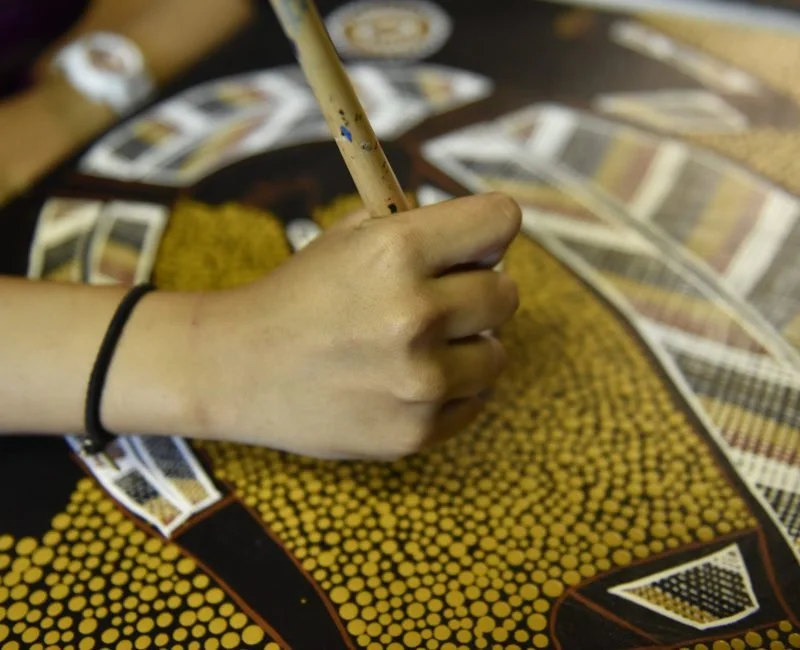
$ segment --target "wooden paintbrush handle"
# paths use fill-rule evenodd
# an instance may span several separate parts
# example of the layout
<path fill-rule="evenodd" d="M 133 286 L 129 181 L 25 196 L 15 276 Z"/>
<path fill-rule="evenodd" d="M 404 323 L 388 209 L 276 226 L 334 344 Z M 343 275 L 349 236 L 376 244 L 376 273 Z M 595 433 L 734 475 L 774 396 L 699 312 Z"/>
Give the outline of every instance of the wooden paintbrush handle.
<path fill-rule="evenodd" d="M 373 216 L 384 216 L 409 209 L 408 199 L 402 190 L 339 58 L 314 2 L 310 0 L 270 0 L 285 32 L 294 45 L 297 57 L 362 199 L 366 207 Z"/>

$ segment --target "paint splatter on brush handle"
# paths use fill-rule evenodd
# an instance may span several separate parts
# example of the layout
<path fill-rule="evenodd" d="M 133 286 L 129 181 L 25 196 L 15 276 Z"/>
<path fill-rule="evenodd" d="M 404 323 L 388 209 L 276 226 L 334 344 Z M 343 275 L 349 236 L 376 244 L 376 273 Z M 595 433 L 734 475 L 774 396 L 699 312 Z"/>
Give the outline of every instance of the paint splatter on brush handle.
<path fill-rule="evenodd" d="M 410 208 L 407 198 L 402 190 L 338 56 L 314 3 L 309 0 L 270 0 L 288 38 L 293 42 L 299 63 L 320 106 L 328 126 L 367 209 L 375 216 L 387 216 Z"/>
<path fill-rule="evenodd" d="M 302 23 L 309 10 L 309 0 L 278 0 L 272 3 L 275 10 L 289 38 L 294 41 L 297 35 L 295 31 Z"/>

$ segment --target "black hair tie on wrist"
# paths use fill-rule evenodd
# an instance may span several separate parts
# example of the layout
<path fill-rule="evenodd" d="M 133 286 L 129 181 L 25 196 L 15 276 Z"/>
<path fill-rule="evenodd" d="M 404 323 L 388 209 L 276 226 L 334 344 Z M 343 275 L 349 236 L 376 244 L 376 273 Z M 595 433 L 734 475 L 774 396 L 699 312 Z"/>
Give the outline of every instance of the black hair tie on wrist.
<path fill-rule="evenodd" d="M 143 284 L 135 287 L 128 292 L 119 305 L 111 321 L 99 351 L 89 381 L 85 409 L 85 423 L 86 437 L 82 444 L 83 450 L 92 455 L 102 453 L 110 442 L 114 440 L 116 436 L 103 427 L 100 417 L 101 401 L 109 368 L 118 342 L 133 310 L 140 300 L 145 295 L 156 288 L 150 284 Z"/>

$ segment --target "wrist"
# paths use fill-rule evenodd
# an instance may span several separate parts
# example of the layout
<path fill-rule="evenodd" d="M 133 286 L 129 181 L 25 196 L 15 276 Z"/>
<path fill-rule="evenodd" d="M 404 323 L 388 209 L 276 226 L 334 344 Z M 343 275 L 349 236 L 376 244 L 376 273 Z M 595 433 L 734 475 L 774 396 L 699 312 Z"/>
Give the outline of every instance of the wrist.
<path fill-rule="evenodd" d="M 199 301 L 203 300 L 203 294 L 154 293 L 144 297 L 131 315 L 119 342 L 110 367 L 101 405 L 101 420 L 105 428 L 116 434 L 149 435 L 173 435 L 189 437 L 203 436 L 203 425 L 200 407 L 203 403 L 207 372 L 202 364 L 202 344 L 194 323 Z"/>
<path fill-rule="evenodd" d="M 275 436 L 275 415 L 282 409 L 279 373 L 276 368 L 287 351 L 275 349 L 277 337 L 273 309 L 267 315 L 258 306 L 259 316 L 254 319 L 254 306 L 272 303 L 274 309 L 278 301 L 265 300 L 264 285 L 271 280 L 266 278 L 254 285 L 200 294 L 194 301 L 190 315 L 191 326 L 185 340 L 192 356 L 189 383 L 191 387 L 187 394 L 191 396 L 186 406 L 187 437 L 274 446 L 280 442 Z"/>
<path fill-rule="evenodd" d="M 91 101 L 77 90 L 59 72 L 53 72 L 45 77 L 37 87 L 38 100 L 42 111 L 57 127 L 74 148 L 83 144 L 116 122 L 116 116 L 110 108 L 102 104 Z"/>

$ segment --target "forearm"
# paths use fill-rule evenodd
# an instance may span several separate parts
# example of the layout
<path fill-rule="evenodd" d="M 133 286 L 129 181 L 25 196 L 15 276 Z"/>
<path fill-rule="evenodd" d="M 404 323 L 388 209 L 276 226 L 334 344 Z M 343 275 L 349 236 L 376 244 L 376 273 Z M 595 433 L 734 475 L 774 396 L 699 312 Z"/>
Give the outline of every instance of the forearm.
<path fill-rule="evenodd" d="M 78 22 L 70 29 L 48 47 L 46 51 L 39 57 L 34 70 L 34 78 L 40 79 L 47 75 L 55 53 L 62 47 L 71 41 L 83 35 L 93 31 L 117 31 L 123 28 L 135 18 L 161 2 L 161 0 L 126 0 L 122 3 L 118 0 L 93 0 Z"/>
<path fill-rule="evenodd" d="M 95 0 L 91 8 L 79 23 L 42 56 L 37 66 L 41 76 L 48 68 L 56 51 L 68 42 L 90 31 L 113 31 L 132 39 L 140 47 L 157 82 L 161 84 L 168 82 L 226 40 L 249 19 L 252 11 L 252 0 L 141 0 L 120 2 L 116 0 Z"/>
<path fill-rule="evenodd" d="M 62 77 L 48 72 L 53 55 L 50 51 L 40 62 L 41 73 L 34 87 L 17 96 L 0 103 L 0 204 L 22 191 L 74 151 L 114 124 L 118 117 L 105 106 L 92 102 L 71 87 Z M 149 69 L 158 86 L 162 86 L 195 64 L 205 55 L 230 37 L 250 17 L 251 0 L 160 0 L 152 2 L 136 2 L 137 10 L 114 10 L 101 2 L 66 38 L 72 38 L 90 30 L 112 30 L 130 38 L 141 48 Z"/>
<path fill-rule="evenodd" d="M 143 51 L 149 67 L 157 82 L 161 84 L 167 82 L 193 65 L 209 52 L 227 40 L 250 18 L 252 10 L 252 0 L 162 0 L 146 12 L 141 13 L 128 23 L 121 32 L 136 42 Z"/>
<path fill-rule="evenodd" d="M 112 30 L 133 40 L 141 49 L 148 68 L 158 86 L 162 86 L 193 65 L 203 56 L 229 38 L 250 16 L 251 0 L 160 0 L 155 2 L 139 2 L 139 10 L 120 13 L 109 10 L 88 15 L 84 24 L 77 26 L 75 35 L 92 30 Z M 73 135 L 77 144 L 81 144 L 108 126 L 115 118 L 106 108 L 93 104 L 57 77 L 45 76 L 41 83 L 42 92 L 48 105 L 62 116 L 63 127 Z"/>
<path fill-rule="evenodd" d="M 83 432 L 86 392 L 91 371 L 105 333 L 125 290 L 117 287 L 91 287 L 0 278 L 0 432 L 61 434 Z M 101 404 L 101 418 L 105 428 L 118 433 L 193 435 L 196 431 L 195 405 L 199 402 L 199 381 L 204 374 L 197 369 L 199 355 L 192 353 L 192 315 L 198 296 L 155 292 L 146 296 L 132 313 L 117 347 L 109 372 Z"/>

